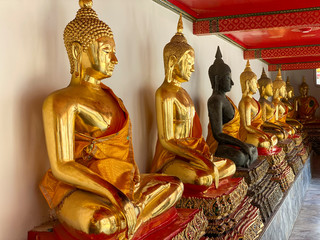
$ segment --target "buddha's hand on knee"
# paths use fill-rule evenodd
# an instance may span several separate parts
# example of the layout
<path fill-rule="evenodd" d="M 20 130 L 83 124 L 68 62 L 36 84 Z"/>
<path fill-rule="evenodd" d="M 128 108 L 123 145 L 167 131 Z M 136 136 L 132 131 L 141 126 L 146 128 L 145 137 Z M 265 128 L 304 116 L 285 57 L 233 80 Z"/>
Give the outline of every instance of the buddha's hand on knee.
<path fill-rule="evenodd" d="M 258 155 L 257 149 L 254 145 L 250 144 L 247 144 L 248 149 L 247 152 L 248 150 L 247 154 L 248 154 L 250 159 L 250 163 L 251 163 L 257 159 Z"/>
<path fill-rule="evenodd" d="M 199 176 L 195 181 L 195 182 L 197 185 L 206 186 L 211 186 L 213 182 L 214 179 L 212 175 L 207 175 L 203 176 Z"/>
<path fill-rule="evenodd" d="M 135 228 L 137 221 L 137 212 L 135 207 L 132 203 L 128 201 L 123 206 L 123 214 L 125 215 L 128 231 L 128 235 L 129 237 L 134 234 Z"/>

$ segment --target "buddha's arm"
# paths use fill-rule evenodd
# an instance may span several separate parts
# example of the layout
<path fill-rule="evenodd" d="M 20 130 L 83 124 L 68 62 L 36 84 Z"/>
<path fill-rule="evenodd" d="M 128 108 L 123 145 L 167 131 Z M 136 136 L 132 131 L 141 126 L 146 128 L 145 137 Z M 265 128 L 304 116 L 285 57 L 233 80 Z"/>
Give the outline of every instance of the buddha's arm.
<path fill-rule="evenodd" d="M 223 127 L 223 116 L 222 112 L 223 104 L 219 99 L 213 99 L 210 101 L 209 99 L 208 103 L 209 121 L 210 121 L 212 133 L 214 138 L 221 144 L 229 144 L 237 146 L 244 150 L 246 153 L 250 155 L 250 150 L 248 145 L 238 139 L 231 136 L 227 134 L 223 133 L 222 129 Z"/>
<path fill-rule="evenodd" d="M 127 219 L 129 233 L 133 231 L 136 221 L 136 214 L 133 206 L 125 194 L 120 191 L 110 183 L 104 180 L 99 176 L 87 168 L 74 161 L 74 127 L 75 115 L 77 111 L 77 106 L 69 101 L 56 99 L 54 96 L 49 96 L 46 100 L 43 106 L 43 116 L 46 139 L 47 146 L 50 163 L 53 175 L 58 179 L 66 183 L 76 187 L 99 195 L 108 198 L 114 205 L 120 209 L 119 211 L 123 213 Z"/>
<path fill-rule="evenodd" d="M 184 145 L 184 147 L 179 146 L 177 143 L 180 139 L 175 139 L 174 127 L 174 99 L 168 98 L 163 99 L 158 90 L 156 96 L 156 100 L 157 120 L 159 141 L 163 147 L 171 152 L 175 153 L 176 155 L 180 156 L 189 160 L 195 164 L 203 167 L 207 169 L 214 169 L 211 161 L 200 153 Z"/>
<path fill-rule="evenodd" d="M 268 140 L 268 136 L 266 133 L 259 129 L 251 125 L 251 116 L 252 106 L 250 102 L 245 99 L 244 99 L 240 101 L 239 106 L 240 119 L 241 123 L 244 127 L 248 133 L 254 134 L 258 134 L 266 140 Z"/>

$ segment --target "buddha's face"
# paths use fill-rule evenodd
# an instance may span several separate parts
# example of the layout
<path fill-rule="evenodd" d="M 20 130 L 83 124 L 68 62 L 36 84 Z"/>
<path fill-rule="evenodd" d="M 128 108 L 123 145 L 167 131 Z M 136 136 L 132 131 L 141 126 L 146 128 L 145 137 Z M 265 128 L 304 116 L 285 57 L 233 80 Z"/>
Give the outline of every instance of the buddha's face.
<path fill-rule="evenodd" d="M 253 79 L 248 80 L 249 86 L 249 91 L 253 93 L 254 95 L 257 91 L 258 89 L 258 85 L 257 78 L 256 76 L 252 78 Z"/>
<path fill-rule="evenodd" d="M 301 88 L 300 91 L 301 95 L 303 96 L 307 96 L 308 92 L 308 86 L 305 86 Z"/>
<path fill-rule="evenodd" d="M 268 83 L 265 87 L 265 95 L 269 97 L 272 96 L 273 96 L 273 83 Z"/>
<path fill-rule="evenodd" d="M 189 81 L 189 80 L 191 76 L 192 72 L 194 72 L 194 52 L 191 50 L 189 50 L 183 55 L 175 66 L 174 69 L 174 74 L 179 77 L 178 78 L 180 82 L 184 82 Z"/>
<path fill-rule="evenodd" d="M 118 61 L 115 55 L 115 43 L 113 38 L 107 37 L 101 37 L 90 45 L 87 51 L 83 55 L 82 65 L 84 68 L 87 74 L 98 79 L 102 79 L 104 78 L 111 77 L 115 66 L 118 62 Z"/>
<path fill-rule="evenodd" d="M 218 84 L 219 85 L 219 89 L 224 92 L 229 92 L 234 84 L 234 83 L 231 77 L 231 72 L 228 72 L 228 73 L 224 75 L 224 76 L 220 78 L 220 80 Z"/>
<path fill-rule="evenodd" d="M 294 97 L 294 93 L 292 89 L 291 89 L 287 91 L 287 97 L 290 99 Z"/>
<path fill-rule="evenodd" d="M 279 89 L 279 93 L 280 97 L 281 97 L 285 98 L 287 95 L 286 86 L 284 85 Z"/>

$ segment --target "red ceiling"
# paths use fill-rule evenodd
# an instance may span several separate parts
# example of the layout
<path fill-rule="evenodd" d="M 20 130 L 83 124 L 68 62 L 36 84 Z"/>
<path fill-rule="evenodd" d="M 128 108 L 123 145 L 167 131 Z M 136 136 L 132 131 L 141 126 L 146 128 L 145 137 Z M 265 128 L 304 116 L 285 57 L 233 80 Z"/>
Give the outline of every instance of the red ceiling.
<path fill-rule="evenodd" d="M 153 0 L 170 8 L 183 13 L 194 21 L 194 34 L 200 35 L 207 34 L 213 34 L 222 36 L 241 46 L 244 50 L 244 59 L 262 59 L 270 64 L 269 70 L 274 69 L 274 64 L 286 66 L 290 71 L 290 68 L 295 69 L 309 68 L 320 65 L 320 0 L 223 0 Z"/>
<path fill-rule="evenodd" d="M 166 1 L 182 9 L 197 19 L 204 18 L 219 17 L 223 16 L 242 15 L 256 13 L 269 12 L 298 9 L 307 8 L 320 7 L 320 1 L 316 0 L 280 0 L 276 1 L 272 0 L 168 0 Z"/>

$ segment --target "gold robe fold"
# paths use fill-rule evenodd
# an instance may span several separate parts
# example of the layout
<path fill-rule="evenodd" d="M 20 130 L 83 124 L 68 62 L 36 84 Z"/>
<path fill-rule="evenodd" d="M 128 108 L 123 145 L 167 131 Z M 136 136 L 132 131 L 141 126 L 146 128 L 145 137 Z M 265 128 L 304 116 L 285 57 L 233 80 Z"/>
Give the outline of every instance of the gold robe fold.
<path fill-rule="evenodd" d="M 238 110 L 236 106 L 233 102 L 228 96 L 227 98 L 232 105 L 234 109 L 234 118 L 228 122 L 223 125 L 222 132 L 235 138 L 240 139 L 239 137 L 240 121 L 240 115 Z M 206 141 L 209 146 L 211 153 L 213 154 L 215 153 L 218 146 L 218 142 L 217 141 L 213 136 L 211 128 L 211 124 L 209 122 L 208 127 L 208 133 Z"/>
<path fill-rule="evenodd" d="M 301 97 L 300 100 L 300 104 L 298 110 L 298 119 L 312 119 L 314 116 L 315 112 L 319 106 L 319 104 L 317 100 L 313 97 L 312 96 L 309 96 L 305 97 Z"/>
<path fill-rule="evenodd" d="M 206 142 L 202 135 L 202 129 L 200 121 L 198 116 L 196 112 L 193 121 L 192 136 L 187 138 L 179 139 L 174 139 L 168 140 L 173 144 L 174 144 L 180 147 L 178 148 L 191 150 L 200 154 L 204 156 L 208 159 L 210 159 L 211 154 L 209 150 L 209 147 Z M 158 139 L 157 141 L 155 155 L 152 164 L 151 168 L 151 172 L 160 172 L 161 168 L 168 163 L 173 160 L 177 158 L 184 160 L 184 158 L 180 156 L 178 156 L 173 152 L 169 151 L 163 147 Z M 185 159 L 188 163 L 189 160 Z"/>
<path fill-rule="evenodd" d="M 255 115 L 251 114 L 251 126 L 257 128 L 257 129 L 261 129 L 260 127 L 264 122 L 262 118 L 262 114 L 261 107 L 259 102 L 253 98 L 253 100 L 255 100 L 258 106 L 258 111 Z M 246 142 L 247 136 L 248 135 L 252 133 L 248 133 L 247 131 L 241 123 L 239 131 L 240 140 L 244 142 Z M 256 135 L 257 134 L 252 134 L 254 135 Z"/>
<path fill-rule="evenodd" d="M 123 111 L 125 116 L 125 121 L 121 130 L 116 133 L 110 135 L 98 137 L 92 137 L 84 133 L 75 133 L 75 161 L 80 164 L 87 167 L 105 180 L 112 184 L 124 193 L 131 199 L 133 199 L 134 187 L 137 182 L 139 182 L 139 171 L 135 162 L 133 153 L 131 133 L 131 125 L 129 115 L 122 102 L 113 92 L 112 90 L 104 85 L 102 85 L 102 88 L 113 96 Z M 51 170 L 49 169 L 40 184 L 40 188 L 50 207 L 51 208 L 55 208 L 65 197 L 76 189 L 76 188 L 55 178 L 53 175 Z"/>

